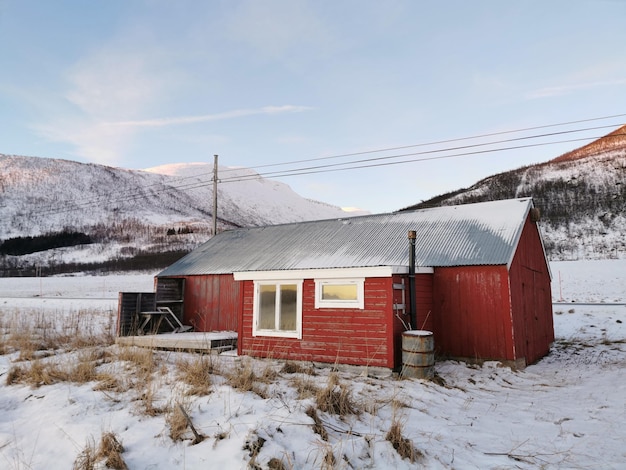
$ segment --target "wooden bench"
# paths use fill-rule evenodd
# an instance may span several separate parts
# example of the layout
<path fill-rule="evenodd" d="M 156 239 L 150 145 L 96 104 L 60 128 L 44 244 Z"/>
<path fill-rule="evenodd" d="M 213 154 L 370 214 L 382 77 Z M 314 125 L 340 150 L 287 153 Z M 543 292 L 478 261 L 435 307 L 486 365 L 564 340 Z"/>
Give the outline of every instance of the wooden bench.
<path fill-rule="evenodd" d="M 179 333 L 191 330 L 194 327 L 183 325 L 182 323 L 169 307 L 157 307 L 156 311 L 144 311 L 139 313 L 140 318 L 142 319 L 138 329 L 138 335 L 152 334 L 156 334 L 159 332 L 162 322 L 165 321 L 169 327 L 171 333 Z M 150 324 L 150 329 L 146 331 L 146 329 Z"/>

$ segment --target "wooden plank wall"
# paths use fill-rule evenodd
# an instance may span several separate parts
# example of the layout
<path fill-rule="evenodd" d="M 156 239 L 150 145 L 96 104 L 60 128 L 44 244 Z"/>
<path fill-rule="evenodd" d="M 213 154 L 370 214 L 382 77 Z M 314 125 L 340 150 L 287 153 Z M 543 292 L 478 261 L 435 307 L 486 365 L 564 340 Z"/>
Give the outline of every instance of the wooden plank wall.
<path fill-rule="evenodd" d="M 184 322 L 195 327 L 195 331 L 207 332 L 212 331 L 237 331 L 241 307 L 241 283 L 234 280 L 232 274 L 225 275 L 210 275 L 186 276 L 185 282 Z"/>
<path fill-rule="evenodd" d="M 549 269 L 542 248 L 541 242 L 536 223 L 527 218 L 522 234 L 516 255 L 510 269 L 512 309 L 515 331 L 515 347 L 519 357 L 524 357 L 526 364 L 532 364 L 548 353 L 554 338 L 553 315 L 551 293 L 551 283 Z"/>
<path fill-rule="evenodd" d="M 516 360 L 513 338 L 513 326 L 511 316 L 508 273 L 506 266 L 467 266 L 463 267 L 436 268 L 434 275 L 434 305 L 433 303 L 435 349 L 438 355 L 476 360 Z"/>
<path fill-rule="evenodd" d="M 315 309 L 315 285 L 313 280 L 305 280 L 303 284 L 303 316 L 302 339 L 266 337 L 252 337 L 253 305 L 253 281 L 244 281 L 243 313 L 240 334 L 240 353 L 260 357 L 273 357 L 287 359 L 394 368 L 394 362 L 392 312 L 392 278 L 365 279 L 365 309 Z"/>

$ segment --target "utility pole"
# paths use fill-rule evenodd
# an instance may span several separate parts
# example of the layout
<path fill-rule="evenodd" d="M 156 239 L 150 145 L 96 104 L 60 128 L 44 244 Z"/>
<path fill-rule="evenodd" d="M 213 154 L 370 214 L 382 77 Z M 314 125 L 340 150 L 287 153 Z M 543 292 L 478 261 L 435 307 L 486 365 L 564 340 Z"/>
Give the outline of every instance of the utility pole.
<path fill-rule="evenodd" d="M 213 215 L 212 213 L 213 219 L 213 235 L 217 235 L 217 194 L 218 172 L 218 155 L 214 155 L 213 181 Z"/>

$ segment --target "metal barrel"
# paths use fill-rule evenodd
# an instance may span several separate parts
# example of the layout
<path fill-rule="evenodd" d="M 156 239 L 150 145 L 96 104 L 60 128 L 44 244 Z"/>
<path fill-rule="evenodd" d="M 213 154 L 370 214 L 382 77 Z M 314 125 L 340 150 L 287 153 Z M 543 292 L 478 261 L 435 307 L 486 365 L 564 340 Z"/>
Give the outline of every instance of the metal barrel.
<path fill-rule="evenodd" d="M 431 379 L 434 375 L 434 338 L 432 332 L 423 330 L 411 330 L 402 333 L 402 366 L 401 375 L 404 377 L 426 379 Z"/>

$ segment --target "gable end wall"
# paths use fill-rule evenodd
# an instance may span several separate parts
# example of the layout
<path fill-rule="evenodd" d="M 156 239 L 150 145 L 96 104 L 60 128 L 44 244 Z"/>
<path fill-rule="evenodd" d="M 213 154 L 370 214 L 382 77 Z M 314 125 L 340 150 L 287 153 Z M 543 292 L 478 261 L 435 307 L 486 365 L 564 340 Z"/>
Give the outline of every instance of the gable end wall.
<path fill-rule="evenodd" d="M 434 274 L 433 328 L 436 353 L 441 356 L 480 361 L 485 360 L 497 360 L 516 361 L 514 349 L 509 290 L 508 273 L 506 266 L 466 266 L 456 267 L 436 268 Z"/>
<path fill-rule="evenodd" d="M 536 223 L 527 219 L 525 223 L 516 254 L 510 267 L 512 313 L 515 335 L 515 347 L 518 357 L 525 359 L 526 364 L 532 364 L 547 354 L 554 339 L 553 316 L 551 293 L 551 280 L 540 237 Z"/>

